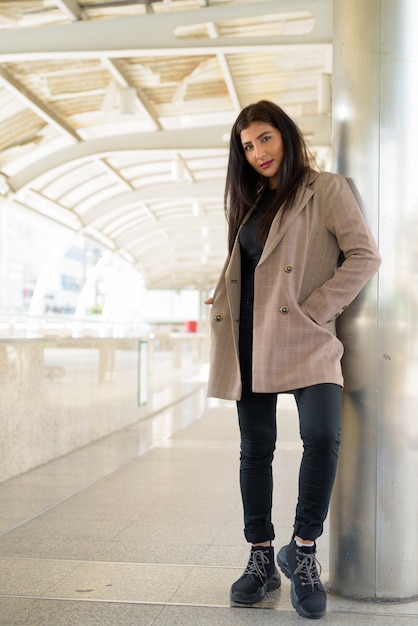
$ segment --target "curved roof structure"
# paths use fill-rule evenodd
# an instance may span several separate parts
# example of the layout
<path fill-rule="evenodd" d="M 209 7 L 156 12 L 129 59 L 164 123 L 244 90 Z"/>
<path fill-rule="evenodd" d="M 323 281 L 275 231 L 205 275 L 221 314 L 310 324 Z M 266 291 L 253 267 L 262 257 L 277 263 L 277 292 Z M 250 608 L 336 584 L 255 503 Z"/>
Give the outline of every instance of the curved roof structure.
<path fill-rule="evenodd" d="M 330 148 L 329 81 L 332 59 L 332 0 L 68 0 L 24 0 L 0 2 L 0 192 L 26 207 L 60 223 L 122 256 L 140 271 L 148 288 L 212 288 L 226 254 L 226 231 L 223 212 L 223 193 L 230 127 L 242 107 L 263 97 L 277 102 L 298 122 L 320 159 L 328 157 Z"/>

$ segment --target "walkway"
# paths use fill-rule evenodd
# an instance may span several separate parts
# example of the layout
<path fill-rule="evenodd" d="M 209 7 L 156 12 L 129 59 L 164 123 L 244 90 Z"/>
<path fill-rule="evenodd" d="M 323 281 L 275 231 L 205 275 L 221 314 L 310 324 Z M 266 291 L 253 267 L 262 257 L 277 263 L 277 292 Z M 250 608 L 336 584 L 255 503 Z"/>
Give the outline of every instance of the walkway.
<path fill-rule="evenodd" d="M 291 608 L 288 581 L 283 579 L 282 588 L 255 607 L 230 606 L 229 585 L 240 575 L 247 560 L 248 548 L 242 537 L 242 518 L 237 476 L 238 436 L 233 403 L 207 400 L 202 383 L 195 381 L 184 386 L 182 399 L 137 424 L 99 442 L 0 485 L 0 626 L 7 626 L 264 626 L 308 623 Z M 292 397 L 282 396 L 279 400 L 279 442 L 275 465 L 275 522 L 278 548 L 290 538 L 300 449 Z M 398 604 L 379 604 L 349 601 L 329 594 L 328 613 L 320 622 L 325 624 L 367 626 L 418 625 L 418 602 Z M 327 552 L 328 536 L 326 532 L 319 542 L 319 557 L 323 566 L 323 582 L 327 580 L 328 556 Z"/>

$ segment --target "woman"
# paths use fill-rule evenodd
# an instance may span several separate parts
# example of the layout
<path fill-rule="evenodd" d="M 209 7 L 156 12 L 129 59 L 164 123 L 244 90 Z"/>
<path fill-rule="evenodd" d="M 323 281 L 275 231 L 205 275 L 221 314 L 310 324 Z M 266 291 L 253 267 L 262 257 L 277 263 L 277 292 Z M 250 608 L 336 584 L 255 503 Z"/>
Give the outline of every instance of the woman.
<path fill-rule="evenodd" d="M 248 564 L 242 576 L 231 586 L 231 600 L 243 603 L 262 601 L 267 592 L 280 586 L 280 575 L 274 563 L 272 509 L 272 464 L 276 440 L 276 402 L 278 393 L 292 392 L 296 401 L 304 450 L 300 464 L 299 489 L 292 540 L 278 553 L 278 565 L 291 582 L 291 597 L 294 608 L 306 618 L 320 618 L 326 611 L 326 595 L 319 577 L 319 565 L 316 559 L 316 539 L 322 534 L 336 471 L 340 438 L 343 346 L 336 336 L 335 321 L 375 273 L 381 263 L 378 250 L 347 183 L 341 175 L 318 172 L 310 168 L 308 151 L 300 130 L 281 108 L 267 100 L 245 107 L 232 128 L 225 194 L 225 208 L 228 225 L 229 253 L 214 294 L 206 303 L 211 305 L 211 364 L 207 395 L 236 401 L 241 438 L 240 483 L 244 511 L 245 537 L 252 545 Z"/>

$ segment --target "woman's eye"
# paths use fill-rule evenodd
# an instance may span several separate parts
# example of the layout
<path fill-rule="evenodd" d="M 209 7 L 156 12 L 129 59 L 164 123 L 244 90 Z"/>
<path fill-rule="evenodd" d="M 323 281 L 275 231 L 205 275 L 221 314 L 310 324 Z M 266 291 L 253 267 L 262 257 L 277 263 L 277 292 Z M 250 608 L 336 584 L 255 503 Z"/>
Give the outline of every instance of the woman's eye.
<path fill-rule="evenodd" d="M 245 151 L 250 151 L 252 148 L 252 146 L 250 145 L 246 145 L 244 148 Z"/>
<path fill-rule="evenodd" d="M 270 138 L 271 140 L 271 136 L 264 136 L 262 139 L 263 142 L 265 142 L 269 140 Z"/>

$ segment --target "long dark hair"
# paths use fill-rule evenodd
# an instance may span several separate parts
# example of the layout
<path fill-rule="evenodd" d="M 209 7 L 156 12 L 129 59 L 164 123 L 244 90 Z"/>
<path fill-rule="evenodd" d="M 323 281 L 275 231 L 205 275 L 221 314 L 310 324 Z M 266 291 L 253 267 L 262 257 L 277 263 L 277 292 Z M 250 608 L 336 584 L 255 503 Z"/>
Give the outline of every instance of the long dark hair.
<path fill-rule="evenodd" d="M 269 188 L 268 178 L 259 175 L 248 162 L 241 142 L 240 133 L 253 122 L 264 122 L 279 130 L 282 136 L 283 148 L 283 159 L 277 174 L 277 187 L 274 191 L 272 199 L 259 226 L 259 237 L 261 241 L 265 239 L 272 221 L 277 212 L 281 208 L 283 212 L 290 208 L 295 198 L 305 174 L 309 166 L 310 156 L 303 136 L 300 130 L 290 117 L 285 113 L 283 109 L 274 103 L 266 100 L 262 100 L 254 104 L 249 105 L 241 111 L 232 128 L 230 140 L 230 149 L 226 180 L 224 200 L 225 213 L 228 225 L 228 247 L 231 252 L 240 226 L 245 216 L 252 207 L 256 205 L 263 191 Z"/>

